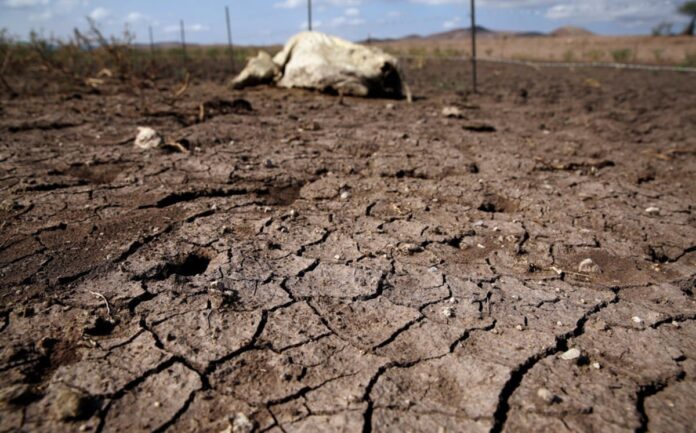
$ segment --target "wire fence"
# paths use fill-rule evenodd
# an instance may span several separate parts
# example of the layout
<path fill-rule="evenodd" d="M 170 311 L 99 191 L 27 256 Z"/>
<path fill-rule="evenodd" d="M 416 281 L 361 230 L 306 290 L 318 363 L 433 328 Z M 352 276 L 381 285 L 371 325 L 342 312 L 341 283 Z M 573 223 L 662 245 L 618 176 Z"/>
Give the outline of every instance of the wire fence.
<path fill-rule="evenodd" d="M 152 24 L 147 27 L 148 43 L 134 44 L 135 35 L 125 28 L 123 39 L 107 37 L 101 33 L 93 20 L 88 20 L 91 28 L 86 32 L 74 31 L 74 37 L 66 42 L 55 39 L 38 38 L 27 44 L 7 45 L 1 33 L 0 44 L 0 86 L 11 88 L 3 77 L 10 64 L 19 66 L 13 71 L 27 71 L 33 58 L 54 71 L 78 80 L 82 77 L 91 77 L 97 71 L 108 68 L 121 76 L 143 76 L 155 78 L 173 77 L 179 80 L 194 71 L 210 77 L 224 79 L 239 71 L 247 56 L 256 54 L 256 47 L 234 45 L 233 21 L 230 16 L 230 8 L 225 6 L 226 51 L 223 44 L 198 45 L 189 43 L 187 31 L 195 30 L 195 26 L 187 27 L 183 18 L 179 24 L 165 31 L 178 33 L 179 41 L 158 42 Z M 477 62 L 526 66 L 537 68 L 565 68 L 569 69 L 596 68 L 661 72 L 696 73 L 693 58 L 681 66 L 665 64 L 661 65 L 638 63 L 637 48 L 633 50 L 633 63 L 623 63 L 618 54 L 628 57 L 632 50 L 624 49 L 606 52 L 615 62 L 602 62 L 593 57 L 584 62 L 568 60 L 564 54 L 564 61 L 548 61 L 543 58 L 528 57 L 506 54 L 506 37 L 502 38 L 502 47 L 497 54 L 489 43 L 491 38 L 476 40 L 477 21 L 475 0 L 470 0 L 470 26 L 471 46 L 467 47 L 468 38 L 453 39 L 444 44 L 444 51 L 440 50 L 439 40 L 421 39 L 418 46 L 400 42 L 376 41 L 380 46 L 400 58 L 407 60 L 445 60 L 471 64 L 471 87 L 476 91 L 478 77 Z M 312 0 L 307 0 L 305 29 L 314 29 L 317 23 L 313 21 Z M 33 51 L 34 55 L 22 56 L 22 52 Z M 275 31 L 286 31 L 279 26 Z M 373 43 L 368 36 L 367 44 Z M 225 62 L 225 54 L 230 59 Z"/>
<path fill-rule="evenodd" d="M 476 62 L 526 66 L 536 68 L 559 68 L 572 69 L 595 68 L 626 70 L 635 70 L 659 72 L 671 72 L 696 73 L 696 68 L 692 67 L 682 66 L 651 65 L 599 62 L 549 62 L 529 60 L 518 60 L 499 58 L 484 58 L 478 57 Z M 472 61 L 470 56 L 441 56 L 427 55 L 421 56 L 401 55 L 400 58 L 412 60 L 417 60 L 422 58 L 466 62 Z"/>
<path fill-rule="evenodd" d="M 588 62 L 554 62 L 534 60 L 520 60 L 504 58 L 479 58 L 477 54 L 476 27 L 476 0 L 470 0 L 470 11 L 471 25 L 470 29 L 471 41 L 471 53 L 467 56 L 420 56 L 427 58 L 447 59 L 457 61 L 470 61 L 472 65 L 472 86 L 476 92 L 477 78 L 477 61 L 484 62 L 545 68 L 567 68 L 571 69 L 586 68 L 598 68 L 622 70 L 637 70 L 659 72 L 673 72 L 696 73 L 696 67 L 686 66 L 654 65 L 633 63 L 605 62 L 592 61 Z M 228 50 L 233 69 L 237 66 L 235 61 L 231 22 L 228 5 L 225 10 Z M 308 30 L 313 31 L 313 13 L 312 0 L 307 0 L 307 20 L 306 25 Z M 186 46 L 184 21 L 181 21 L 181 43 L 184 61 L 186 63 Z M 152 27 L 150 27 L 150 43 L 153 47 L 152 32 Z M 407 55 L 399 55 L 403 58 L 411 58 Z M 370 37 L 367 42 L 370 43 Z"/>

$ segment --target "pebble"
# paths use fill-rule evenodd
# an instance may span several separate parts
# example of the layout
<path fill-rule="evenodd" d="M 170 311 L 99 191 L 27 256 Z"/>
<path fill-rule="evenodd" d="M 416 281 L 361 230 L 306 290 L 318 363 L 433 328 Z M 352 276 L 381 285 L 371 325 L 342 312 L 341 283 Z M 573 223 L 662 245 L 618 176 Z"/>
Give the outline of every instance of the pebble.
<path fill-rule="evenodd" d="M 519 331 L 523 331 L 524 329 L 523 325 L 516 325 L 515 329 L 516 328 Z"/>
<path fill-rule="evenodd" d="M 236 414 L 233 420 L 232 425 L 232 433 L 251 433 L 254 429 L 254 424 L 249 419 L 246 415 L 240 412 Z"/>
<path fill-rule="evenodd" d="M 351 196 L 350 192 L 346 191 L 345 191 L 340 194 L 340 198 L 343 200 L 347 200 Z"/>
<path fill-rule="evenodd" d="M 581 273 L 601 273 L 601 269 L 592 259 L 588 258 L 579 263 L 578 270 Z"/>
<path fill-rule="evenodd" d="M 446 307 L 442 309 L 442 314 L 447 318 L 452 318 L 454 315 L 454 309 L 451 307 Z"/>
<path fill-rule="evenodd" d="M 645 211 L 647 214 L 652 215 L 659 215 L 661 210 L 660 208 L 656 207 L 648 207 Z"/>
<path fill-rule="evenodd" d="M 570 360 L 574 360 L 580 358 L 581 354 L 580 350 L 576 348 L 573 348 L 569 350 L 560 355 L 561 359 L 569 361 Z"/>
<path fill-rule="evenodd" d="M 163 138 L 158 132 L 151 128 L 147 127 L 137 127 L 138 130 L 134 144 L 135 147 L 144 150 L 148 150 L 156 148 L 163 144 Z"/>
<path fill-rule="evenodd" d="M 89 411 L 90 402 L 87 396 L 77 391 L 70 389 L 61 389 L 53 402 L 53 409 L 54 413 L 59 419 L 63 420 L 82 419 L 86 417 Z"/>
<path fill-rule="evenodd" d="M 452 106 L 443 107 L 442 114 L 444 117 L 453 118 L 461 118 L 464 116 L 463 115 L 460 109 L 456 107 Z"/>
<path fill-rule="evenodd" d="M 637 316 L 634 316 L 632 319 L 633 322 L 637 324 L 641 324 L 643 323 L 643 319 Z"/>
<path fill-rule="evenodd" d="M 555 396 L 552 392 L 545 388 L 539 388 L 537 392 L 537 396 L 541 398 L 542 400 L 548 404 L 551 404 L 557 401 L 557 396 Z"/>
<path fill-rule="evenodd" d="M 399 246 L 399 248 L 402 252 L 410 255 L 422 251 L 422 249 L 420 246 L 413 244 L 407 243 Z"/>
<path fill-rule="evenodd" d="M 602 368 L 601 367 L 600 363 L 596 362 L 592 363 L 592 365 L 593 368 L 598 370 Z"/>

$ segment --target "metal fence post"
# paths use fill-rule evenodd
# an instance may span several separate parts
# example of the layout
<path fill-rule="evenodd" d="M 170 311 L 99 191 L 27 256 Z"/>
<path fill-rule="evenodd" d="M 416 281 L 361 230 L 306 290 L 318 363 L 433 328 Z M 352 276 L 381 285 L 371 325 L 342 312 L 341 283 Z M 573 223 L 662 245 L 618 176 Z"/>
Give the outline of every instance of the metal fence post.
<path fill-rule="evenodd" d="M 475 0 L 471 0 L 471 32 L 472 54 L 472 78 L 473 92 L 477 94 L 477 63 L 476 40 L 476 19 Z"/>
<path fill-rule="evenodd" d="M 308 0 L 308 27 L 309 31 L 312 31 L 312 1 L 310 0 Z"/>
<path fill-rule="evenodd" d="M 181 37 L 182 49 L 184 65 L 186 67 L 187 62 L 186 45 L 185 32 L 184 21 L 180 20 Z"/>
<path fill-rule="evenodd" d="M 229 11 L 229 7 L 227 6 L 225 7 L 226 19 L 227 30 L 228 42 L 228 49 L 232 67 L 233 71 L 235 69 L 235 65 L 233 45 L 232 41 L 231 26 Z"/>

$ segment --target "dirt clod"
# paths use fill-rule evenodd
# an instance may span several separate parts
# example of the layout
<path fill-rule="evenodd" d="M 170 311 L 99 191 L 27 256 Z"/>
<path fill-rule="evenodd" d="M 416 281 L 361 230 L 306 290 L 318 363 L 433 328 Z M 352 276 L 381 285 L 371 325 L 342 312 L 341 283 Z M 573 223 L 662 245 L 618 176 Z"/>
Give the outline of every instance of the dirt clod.
<path fill-rule="evenodd" d="M 88 418 L 94 410 L 94 401 L 88 396 L 79 391 L 67 388 L 63 388 L 58 391 L 54 398 L 52 405 L 54 414 L 58 419 L 66 421 L 80 420 Z"/>

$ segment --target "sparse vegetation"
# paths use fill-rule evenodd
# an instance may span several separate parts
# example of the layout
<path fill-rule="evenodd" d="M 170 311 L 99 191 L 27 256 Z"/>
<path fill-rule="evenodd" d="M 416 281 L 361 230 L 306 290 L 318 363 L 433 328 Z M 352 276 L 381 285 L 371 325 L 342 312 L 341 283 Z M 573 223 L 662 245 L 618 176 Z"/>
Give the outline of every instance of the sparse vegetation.
<path fill-rule="evenodd" d="M 693 36 L 696 29 L 696 0 L 690 0 L 680 6 L 678 10 L 681 14 L 685 15 L 691 18 L 690 22 L 685 29 L 683 33 L 685 35 Z"/>
<path fill-rule="evenodd" d="M 573 50 L 568 50 L 564 52 L 563 56 L 563 60 L 566 62 L 573 62 L 575 58 L 575 55 Z"/>
<path fill-rule="evenodd" d="M 594 49 L 596 50 L 591 50 L 584 53 L 584 58 L 592 62 L 597 62 L 601 61 L 604 56 L 605 53 L 603 51 Z"/>
<path fill-rule="evenodd" d="M 611 53 L 613 60 L 618 63 L 626 63 L 630 61 L 632 57 L 632 50 L 623 48 L 625 49 L 621 49 L 613 50 Z"/>
<path fill-rule="evenodd" d="M 669 22 L 662 22 L 652 28 L 652 35 L 655 36 L 668 36 L 672 35 L 673 25 L 673 23 Z"/>
<path fill-rule="evenodd" d="M 684 61 L 682 65 L 682 66 L 687 67 L 691 67 L 696 68 L 696 52 L 688 52 L 686 53 L 685 54 Z"/>
<path fill-rule="evenodd" d="M 663 57 L 664 49 L 655 49 L 652 51 L 655 59 L 656 63 L 661 64 L 663 61 Z"/>

